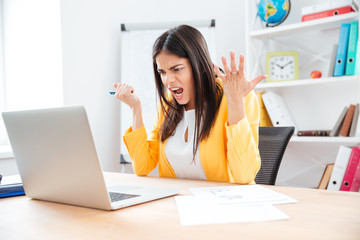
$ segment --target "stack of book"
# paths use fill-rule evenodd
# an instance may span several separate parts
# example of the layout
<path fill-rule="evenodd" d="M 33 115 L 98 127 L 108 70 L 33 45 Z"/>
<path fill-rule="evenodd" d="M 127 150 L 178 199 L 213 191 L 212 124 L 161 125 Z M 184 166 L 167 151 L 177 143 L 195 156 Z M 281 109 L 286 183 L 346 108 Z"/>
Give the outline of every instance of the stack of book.
<path fill-rule="evenodd" d="M 334 125 L 332 130 L 301 130 L 297 131 L 297 136 L 319 136 L 317 137 L 323 136 L 334 137 L 338 136 L 343 137 L 360 137 L 360 131 L 359 104 L 350 104 L 350 106 L 345 106 Z"/>
<path fill-rule="evenodd" d="M 357 104 L 350 104 L 350 106 L 345 106 L 343 110 L 339 116 L 333 128 L 330 133 L 330 136 L 352 137 L 360 137 L 360 125 L 359 120 L 360 122 L 359 113 L 359 103 Z"/>
<path fill-rule="evenodd" d="M 360 188 L 360 146 L 348 147 L 340 146 L 335 162 L 326 166 L 325 170 L 318 187 L 320 189 L 325 189 L 329 190 L 359 192 Z"/>
<path fill-rule="evenodd" d="M 302 19 L 301 19 L 303 22 L 306 21 L 314 20 L 322 18 L 330 17 L 357 11 L 360 9 L 356 0 L 333 0 L 331 1 L 327 1 L 322 3 L 309 6 L 303 7 L 301 11 Z"/>
<path fill-rule="evenodd" d="M 335 76 L 335 77 L 347 75 L 358 75 L 360 66 L 359 65 L 359 52 L 358 25 L 358 20 L 350 23 L 345 23 L 341 25 L 340 30 L 338 43 L 333 46 L 332 54 L 331 54 L 329 70 L 328 76 L 331 77 Z"/>

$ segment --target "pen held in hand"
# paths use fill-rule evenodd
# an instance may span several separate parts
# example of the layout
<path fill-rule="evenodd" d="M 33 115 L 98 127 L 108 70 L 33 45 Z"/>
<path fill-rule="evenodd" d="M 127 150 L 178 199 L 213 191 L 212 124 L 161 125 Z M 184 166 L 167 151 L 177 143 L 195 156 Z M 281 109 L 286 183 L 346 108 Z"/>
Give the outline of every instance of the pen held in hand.
<path fill-rule="evenodd" d="M 116 92 L 110 91 L 109 94 L 114 95 L 115 95 Z M 131 92 L 132 93 L 134 93 L 133 89 Z"/>

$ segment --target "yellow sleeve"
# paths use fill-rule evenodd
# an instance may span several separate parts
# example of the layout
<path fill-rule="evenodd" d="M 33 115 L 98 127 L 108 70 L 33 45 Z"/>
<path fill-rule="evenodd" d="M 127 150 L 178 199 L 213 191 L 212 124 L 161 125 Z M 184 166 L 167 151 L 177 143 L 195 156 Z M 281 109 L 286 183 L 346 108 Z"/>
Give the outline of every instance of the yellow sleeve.
<path fill-rule="evenodd" d="M 157 166 L 159 157 L 159 142 L 160 140 L 158 136 L 159 129 L 160 115 L 160 109 L 158 112 L 155 123 L 150 134 L 149 138 L 147 138 L 147 134 L 144 126 L 133 131 L 131 127 L 126 131 L 123 137 L 124 142 L 126 146 L 130 156 L 135 174 L 142 176 L 149 174 Z"/>
<path fill-rule="evenodd" d="M 259 171 L 261 163 L 258 146 L 258 130 L 260 118 L 259 105 L 254 91 L 251 91 L 245 98 L 245 108 L 246 116 L 236 124 L 229 126 L 226 122 L 227 146 L 227 153 L 228 165 L 231 181 L 242 184 L 246 184 L 253 183 L 257 173 Z"/>

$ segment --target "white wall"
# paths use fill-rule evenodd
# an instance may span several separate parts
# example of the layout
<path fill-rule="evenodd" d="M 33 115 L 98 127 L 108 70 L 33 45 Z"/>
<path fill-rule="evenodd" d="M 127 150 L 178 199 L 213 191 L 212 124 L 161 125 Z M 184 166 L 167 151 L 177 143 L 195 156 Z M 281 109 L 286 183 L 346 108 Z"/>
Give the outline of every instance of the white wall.
<path fill-rule="evenodd" d="M 120 81 L 120 23 L 151 22 L 174 21 L 205 19 L 216 19 L 216 33 L 217 63 L 222 55 L 228 56 L 230 48 L 239 53 L 245 53 L 244 20 L 244 1 L 232 0 L 224 0 L 220 1 L 210 0 L 185 0 L 181 1 L 157 0 L 150 1 L 142 0 L 75 0 L 61 0 L 62 47 L 64 88 L 64 105 L 85 105 L 99 155 L 102 160 L 102 166 L 105 171 L 120 171 L 119 161 L 120 149 L 120 142 L 123 133 L 120 132 L 119 114 L 120 103 L 113 97 L 108 94 L 108 90 L 112 90 L 112 83 Z"/>

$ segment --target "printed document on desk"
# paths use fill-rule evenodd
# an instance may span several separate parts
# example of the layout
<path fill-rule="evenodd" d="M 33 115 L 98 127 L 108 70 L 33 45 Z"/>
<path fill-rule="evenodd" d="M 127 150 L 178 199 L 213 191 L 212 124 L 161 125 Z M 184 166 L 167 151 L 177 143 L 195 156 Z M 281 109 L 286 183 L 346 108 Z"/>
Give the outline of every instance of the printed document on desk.
<path fill-rule="evenodd" d="M 192 225 L 215 224 L 228 223 L 251 222 L 283 220 L 289 219 L 289 216 L 277 208 L 270 204 L 250 205 L 238 205 L 220 204 L 206 197 L 198 196 L 175 196 L 180 222 L 183 225 Z"/>
<path fill-rule="evenodd" d="M 214 200 L 220 204 L 228 204 L 247 205 L 270 204 L 279 204 L 294 203 L 298 201 L 294 199 L 265 187 L 257 185 L 239 185 L 235 186 L 214 187 L 204 188 L 193 188 L 189 190 L 196 196 L 200 196 Z"/>

